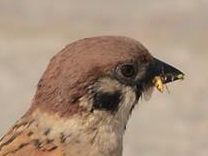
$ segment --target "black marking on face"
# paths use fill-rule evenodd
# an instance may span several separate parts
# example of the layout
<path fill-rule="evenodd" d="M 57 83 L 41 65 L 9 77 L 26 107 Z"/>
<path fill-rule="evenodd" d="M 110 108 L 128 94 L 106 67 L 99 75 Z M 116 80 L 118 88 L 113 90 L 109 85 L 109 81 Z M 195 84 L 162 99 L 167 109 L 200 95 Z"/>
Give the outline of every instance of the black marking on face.
<path fill-rule="evenodd" d="M 92 108 L 93 110 L 96 109 L 111 111 L 113 111 L 117 109 L 119 104 L 121 100 L 121 93 L 120 91 L 116 91 L 114 92 L 98 92 L 94 94 L 93 99 L 93 108 Z"/>

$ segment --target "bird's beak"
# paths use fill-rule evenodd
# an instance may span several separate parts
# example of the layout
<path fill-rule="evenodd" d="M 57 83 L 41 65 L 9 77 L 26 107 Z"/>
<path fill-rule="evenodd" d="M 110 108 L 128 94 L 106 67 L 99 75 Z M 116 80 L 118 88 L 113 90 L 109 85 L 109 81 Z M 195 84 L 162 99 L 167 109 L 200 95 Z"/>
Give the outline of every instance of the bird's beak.
<path fill-rule="evenodd" d="M 180 80 L 184 79 L 184 73 L 168 64 L 161 61 L 155 58 L 153 60 L 152 73 L 151 71 L 152 75 L 151 77 L 153 77 L 152 82 L 155 87 L 161 92 L 165 91 L 164 90 L 163 84 L 165 84 L 173 81 Z"/>

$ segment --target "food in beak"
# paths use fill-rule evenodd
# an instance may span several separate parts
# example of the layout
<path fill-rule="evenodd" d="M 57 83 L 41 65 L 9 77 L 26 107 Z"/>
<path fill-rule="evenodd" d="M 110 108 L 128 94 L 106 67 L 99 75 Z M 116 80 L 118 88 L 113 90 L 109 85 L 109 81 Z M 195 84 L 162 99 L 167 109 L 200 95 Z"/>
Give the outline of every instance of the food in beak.
<path fill-rule="evenodd" d="M 157 88 L 158 92 L 159 90 L 162 94 L 164 90 L 164 88 L 163 83 L 161 77 L 159 76 L 155 76 L 153 80 L 152 81 L 153 85 Z"/>
<path fill-rule="evenodd" d="M 165 82 L 167 78 L 166 76 L 155 76 L 152 81 L 153 84 L 159 92 L 163 93 L 164 91 L 164 85 L 162 85 L 166 83 Z M 184 75 L 182 74 L 178 74 L 180 75 L 172 76 L 172 81 L 176 80 L 175 79 L 179 80 L 183 80 L 184 79 Z"/>

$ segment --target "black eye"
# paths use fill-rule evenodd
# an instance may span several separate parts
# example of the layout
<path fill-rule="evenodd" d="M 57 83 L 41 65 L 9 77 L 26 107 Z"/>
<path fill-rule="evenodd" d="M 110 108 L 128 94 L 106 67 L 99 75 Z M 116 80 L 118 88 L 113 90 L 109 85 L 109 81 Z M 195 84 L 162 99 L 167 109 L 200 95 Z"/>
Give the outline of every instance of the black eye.
<path fill-rule="evenodd" d="M 130 64 L 125 64 L 127 65 L 123 65 L 121 68 L 121 74 L 127 78 L 129 78 L 134 77 L 136 73 L 134 65 Z"/>

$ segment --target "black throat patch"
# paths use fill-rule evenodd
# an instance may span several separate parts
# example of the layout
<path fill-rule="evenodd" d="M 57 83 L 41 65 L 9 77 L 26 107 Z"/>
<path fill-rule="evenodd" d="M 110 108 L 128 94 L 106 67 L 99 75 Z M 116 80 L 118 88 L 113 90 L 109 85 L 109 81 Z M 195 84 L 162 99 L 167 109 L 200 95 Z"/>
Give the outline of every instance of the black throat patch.
<path fill-rule="evenodd" d="M 119 104 L 121 100 L 121 93 L 120 91 L 116 91 L 112 93 L 110 92 L 98 92 L 94 94 L 93 99 L 93 106 L 92 110 L 97 109 L 111 111 L 113 111 L 117 110 Z"/>

